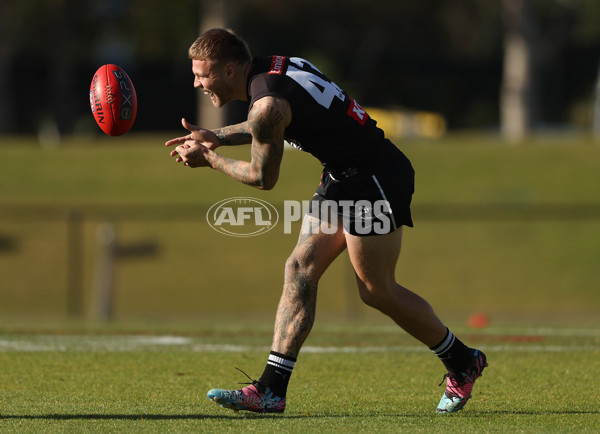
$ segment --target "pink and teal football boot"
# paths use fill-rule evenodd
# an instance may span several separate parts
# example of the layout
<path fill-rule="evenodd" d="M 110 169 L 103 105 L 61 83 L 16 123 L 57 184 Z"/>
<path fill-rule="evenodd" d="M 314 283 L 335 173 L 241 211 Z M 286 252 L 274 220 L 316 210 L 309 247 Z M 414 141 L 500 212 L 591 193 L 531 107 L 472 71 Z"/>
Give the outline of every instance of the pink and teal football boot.
<path fill-rule="evenodd" d="M 283 413 L 285 409 L 286 403 L 285 397 L 280 397 L 273 393 L 267 385 L 254 379 L 251 384 L 241 389 L 236 390 L 212 389 L 207 393 L 207 397 L 212 401 L 224 408 L 230 409 L 236 412 L 242 410 L 260 413 Z"/>
<path fill-rule="evenodd" d="M 473 388 L 475 380 L 482 375 L 483 369 L 488 366 L 486 357 L 484 353 L 478 350 L 473 350 L 473 363 L 466 371 L 457 373 L 449 371 L 444 377 L 442 381 L 447 380 L 446 390 L 437 407 L 436 413 L 451 413 L 460 411 L 471 397 L 471 392 Z"/>

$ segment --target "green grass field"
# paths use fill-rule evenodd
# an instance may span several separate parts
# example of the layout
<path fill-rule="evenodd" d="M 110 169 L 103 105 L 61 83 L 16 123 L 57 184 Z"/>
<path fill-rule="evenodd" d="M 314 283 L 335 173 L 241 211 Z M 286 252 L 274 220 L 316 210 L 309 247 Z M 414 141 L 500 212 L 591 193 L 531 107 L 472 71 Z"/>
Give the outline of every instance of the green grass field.
<path fill-rule="evenodd" d="M 431 353 L 394 327 L 388 326 L 341 327 L 318 323 L 307 343 L 296 367 L 288 393 L 288 406 L 285 414 L 264 416 L 221 409 L 206 399 L 206 390 L 215 387 L 236 388 L 247 379 L 233 367 L 239 367 L 253 376 L 259 376 L 265 363 L 271 333 L 269 325 L 244 324 L 243 320 L 236 325 L 122 326 L 89 326 L 2 327 L 0 334 L 0 432 L 216 432 L 221 431 L 294 432 L 597 432 L 600 428 L 600 394 L 597 385 L 600 328 L 491 327 L 477 332 L 458 327 L 454 330 L 468 342 L 486 351 L 490 365 L 477 382 L 471 400 L 462 412 L 454 415 L 435 415 L 435 407 L 444 390 L 438 386 L 443 374 L 443 366 Z"/>

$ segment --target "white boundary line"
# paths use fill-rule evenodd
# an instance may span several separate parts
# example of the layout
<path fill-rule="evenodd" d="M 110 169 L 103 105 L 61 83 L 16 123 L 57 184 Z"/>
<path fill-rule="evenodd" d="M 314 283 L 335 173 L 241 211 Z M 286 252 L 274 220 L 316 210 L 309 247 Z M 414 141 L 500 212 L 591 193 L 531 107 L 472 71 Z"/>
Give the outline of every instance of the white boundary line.
<path fill-rule="evenodd" d="M 136 336 L 126 335 L 88 336 L 78 335 L 74 336 L 64 335 L 28 335 L 19 337 L 0 337 L 0 352 L 127 352 L 172 350 L 199 353 L 214 353 L 223 352 L 228 353 L 269 352 L 269 346 L 260 346 L 208 343 L 202 343 L 200 339 L 180 336 Z M 478 346 L 481 350 L 493 352 L 548 353 L 579 352 L 600 352 L 600 345 L 588 344 L 560 345 L 551 344 L 545 345 L 537 342 L 529 344 L 522 343 Z M 407 353 L 430 352 L 427 347 L 419 345 L 403 346 L 306 346 L 302 348 L 302 353 L 322 354 L 355 354 L 396 353 Z"/>

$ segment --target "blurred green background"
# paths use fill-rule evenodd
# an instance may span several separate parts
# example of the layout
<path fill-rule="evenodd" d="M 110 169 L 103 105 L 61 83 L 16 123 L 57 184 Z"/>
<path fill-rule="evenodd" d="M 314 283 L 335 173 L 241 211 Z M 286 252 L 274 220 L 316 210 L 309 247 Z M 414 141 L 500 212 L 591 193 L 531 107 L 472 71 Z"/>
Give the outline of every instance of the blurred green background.
<path fill-rule="evenodd" d="M 158 1 L 3 0 L 0 4 L 0 321 L 31 321 L 96 318 L 93 291 L 101 261 L 97 233 L 103 222 L 115 225 L 118 254 L 114 262 L 112 318 L 116 320 L 193 320 L 213 318 L 273 317 L 283 279 L 283 265 L 297 239 L 279 227 L 257 238 L 231 238 L 213 231 L 206 222 L 206 210 L 218 200 L 237 196 L 263 198 L 281 211 L 284 200 L 309 200 L 319 181 L 320 164 L 307 154 L 288 149 L 279 183 L 273 192 L 259 192 L 206 169 L 188 170 L 173 163 L 162 143 L 181 133 L 180 117 L 202 120 L 205 115 L 193 89 L 187 47 L 211 22 L 232 27 L 249 42 L 253 54 L 290 54 L 308 58 L 364 105 L 400 115 L 409 127 L 395 129 L 393 140 L 411 158 L 417 174 L 413 229 L 406 229 L 397 275 L 400 282 L 427 298 L 443 318 L 465 323 L 473 312 L 487 313 L 493 322 L 596 323 L 600 310 L 597 261 L 600 256 L 600 107 L 597 88 L 600 53 L 600 3 L 594 0 L 425 0 L 417 2 L 382 1 L 371 4 L 357 1 L 177 0 L 166 3 Z M 92 75 L 102 63 L 115 63 L 126 68 L 135 83 L 139 105 L 135 127 L 125 137 L 103 137 L 89 112 L 88 91 Z M 386 321 L 360 304 L 348 259 L 343 254 L 325 276 L 320 286 L 318 316 L 321 320 Z M 436 139 L 425 139 L 411 116 L 415 112 L 431 113 L 444 121 Z M 245 104 L 236 104 L 224 111 L 223 123 L 244 119 Z M 514 77 L 514 40 L 524 51 Z M 248 160 L 248 147 L 221 151 Z M 511 113 L 524 113 L 511 127 Z"/>
<path fill-rule="evenodd" d="M 3 318 L 26 316 L 63 318 L 70 314 L 93 317 L 92 290 L 100 255 L 96 233 L 101 222 L 114 223 L 119 245 L 131 248 L 115 259 L 113 314 L 115 319 L 189 320 L 216 317 L 239 317 L 246 314 L 272 318 L 281 289 L 284 263 L 296 241 L 297 224 L 293 234 L 284 234 L 282 224 L 264 235 L 250 238 L 230 237 L 216 232 L 206 224 L 205 213 L 212 204 L 225 197 L 248 196 L 267 200 L 283 214 L 283 200 L 308 200 L 319 181 L 320 165 L 307 154 L 291 149 L 285 153 L 281 178 L 274 191 L 256 192 L 208 169 L 188 169 L 174 163 L 163 144 L 170 135 L 130 135 L 122 139 L 100 138 L 86 144 L 76 140 L 54 150 L 42 150 L 31 141 L 4 139 L 0 142 L 0 201 L 0 277 L 0 312 Z M 407 229 L 397 273 L 399 281 L 426 297 L 443 317 L 463 322 L 474 312 L 485 312 L 494 321 L 595 322 L 600 308 L 600 293 L 597 285 L 600 242 L 600 205 L 596 191 L 600 181 L 600 148 L 588 140 L 530 143 L 521 147 L 509 147 L 487 136 L 450 136 L 437 141 L 403 140 L 397 141 L 413 162 L 418 177 L 413 209 L 416 227 Z M 344 253 L 327 273 L 320 286 L 318 316 L 325 319 L 377 320 L 379 316 L 360 305 L 348 259 Z M 224 150 L 233 157 L 248 158 L 248 147 Z M 139 245 L 149 245 L 153 248 L 133 254 Z M 79 298 L 69 302 L 69 292 Z"/>

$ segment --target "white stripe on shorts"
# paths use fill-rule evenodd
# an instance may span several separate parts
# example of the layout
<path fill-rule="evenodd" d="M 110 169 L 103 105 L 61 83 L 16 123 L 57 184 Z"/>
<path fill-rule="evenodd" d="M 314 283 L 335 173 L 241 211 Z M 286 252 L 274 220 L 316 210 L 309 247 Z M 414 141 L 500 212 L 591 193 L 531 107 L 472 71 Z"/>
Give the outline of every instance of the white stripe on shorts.
<path fill-rule="evenodd" d="M 393 216 L 393 211 L 392 211 L 390 202 L 388 201 L 386 196 L 382 188 L 375 175 L 372 175 L 372 178 L 376 184 L 384 200 L 388 203 L 390 216 L 392 221 L 392 224 L 395 231 L 397 228 L 394 217 Z"/>

